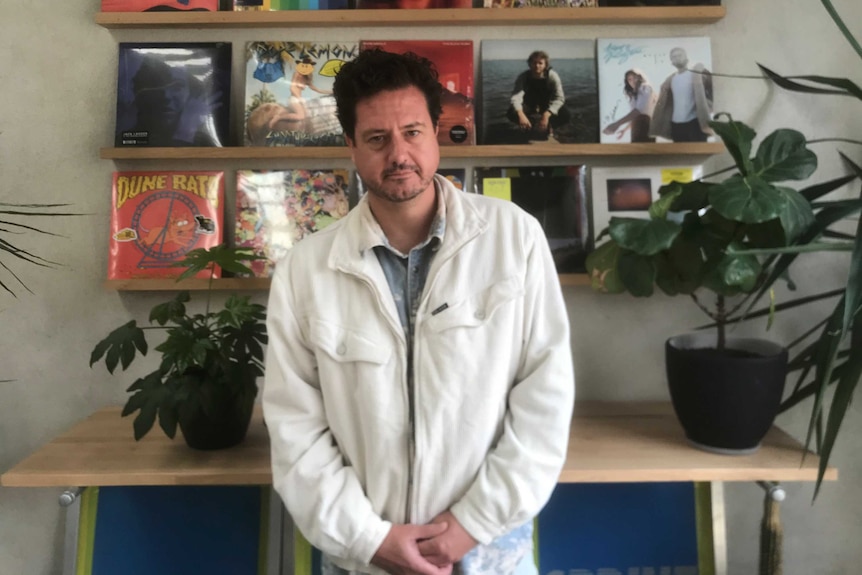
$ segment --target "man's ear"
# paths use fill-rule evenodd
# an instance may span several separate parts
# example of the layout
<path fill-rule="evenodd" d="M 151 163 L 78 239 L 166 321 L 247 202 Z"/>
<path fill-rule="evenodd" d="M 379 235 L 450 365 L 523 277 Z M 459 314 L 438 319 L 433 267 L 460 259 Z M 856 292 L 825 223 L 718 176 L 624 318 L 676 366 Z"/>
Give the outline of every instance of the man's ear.
<path fill-rule="evenodd" d="M 347 146 L 350 152 L 351 160 L 355 163 L 355 156 L 354 152 L 356 148 L 355 145 L 355 141 L 349 136 L 345 132 L 344 137 Z"/>

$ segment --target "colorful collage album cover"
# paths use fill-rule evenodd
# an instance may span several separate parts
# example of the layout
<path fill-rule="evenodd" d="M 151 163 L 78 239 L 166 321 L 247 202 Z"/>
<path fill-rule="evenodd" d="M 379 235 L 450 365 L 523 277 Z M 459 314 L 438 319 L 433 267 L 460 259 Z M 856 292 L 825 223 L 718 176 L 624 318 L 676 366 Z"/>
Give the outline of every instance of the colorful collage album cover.
<path fill-rule="evenodd" d="M 163 11 L 217 11 L 219 7 L 219 0 L 101 0 L 101 12 L 140 12 Z"/>
<path fill-rule="evenodd" d="M 209 43 L 119 43 L 119 52 L 115 142 L 116 146 L 154 146 L 158 147 L 189 146 L 227 146 L 229 126 L 231 73 L 231 44 L 223 42 Z"/>
<path fill-rule="evenodd" d="M 167 278 L 179 276 L 185 269 L 173 264 L 182 260 L 193 249 L 214 247 L 223 242 L 222 226 L 224 207 L 224 171 L 136 171 L 113 173 L 111 220 L 107 279 Z M 209 278 L 211 273 L 205 270 L 195 277 Z M 220 277 L 220 270 L 216 268 L 214 277 Z"/>
<path fill-rule="evenodd" d="M 377 40 L 360 42 L 360 48 L 364 50 L 377 48 L 388 52 L 401 53 L 412 52 L 433 62 L 439 76 L 439 81 L 443 88 L 442 105 L 443 111 L 438 124 L 438 144 L 443 145 L 471 145 L 476 144 L 474 120 L 474 97 L 473 42 L 469 40 L 462 41 L 406 40 Z"/>
<path fill-rule="evenodd" d="M 271 277 L 275 266 L 295 244 L 307 236 L 324 228 L 346 215 L 349 210 L 349 171 L 341 169 L 316 170 L 293 169 L 280 171 L 263 171 L 241 170 L 237 172 L 235 241 L 236 247 L 249 248 L 268 259 L 249 262 L 255 277 Z"/>
<path fill-rule="evenodd" d="M 472 8 L 474 4 L 474 0 L 357 0 L 357 8 L 364 9 L 424 9 L 447 8 Z"/>
<path fill-rule="evenodd" d="M 584 273 L 586 256 L 591 247 L 591 235 L 589 231 L 585 182 L 585 166 L 547 166 L 543 167 L 506 167 L 476 168 L 474 172 L 474 186 L 477 193 L 513 202 L 532 215 L 540 222 L 549 244 L 558 273 Z"/>
<path fill-rule="evenodd" d="M 591 40 L 536 40 L 483 40 L 481 44 L 481 111 L 482 125 L 479 144 L 520 144 L 540 142 L 563 143 L 598 143 L 598 91 L 596 79 L 595 42 Z"/>
<path fill-rule="evenodd" d="M 356 7 L 356 0 L 271 0 L 271 10 L 323 10 L 346 9 L 351 9 Z"/>
<path fill-rule="evenodd" d="M 246 43 L 245 107 L 244 120 L 244 144 L 251 146 L 345 146 L 344 136 L 336 114 L 336 106 L 332 91 L 335 77 L 344 63 L 355 58 L 359 48 L 358 43 L 318 43 L 269 41 Z"/>
<path fill-rule="evenodd" d="M 594 7 L 598 6 L 598 0 L 481 0 L 481 7 L 490 8 L 514 8 L 537 7 L 545 8 L 558 7 Z"/>
<path fill-rule="evenodd" d="M 708 37 L 670 37 L 660 38 L 598 39 L 597 50 L 602 143 L 687 142 L 715 141 L 715 137 L 708 125 L 713 115 L 713 95 L 710 41 Z"/>
<path fill-rule="evenodd" d="M 650 206 L 659 196 L 659 188 L 674 181 L 686 183 L 702 177 L 702 166 L 665 167 L 653 166 L 642 167 L 593 167 L 590 171 L 594 238 L 596 245 L 607 230 L 611 217 L 624 217 L 644 219 L 649 218 L 648 211 Z"/>

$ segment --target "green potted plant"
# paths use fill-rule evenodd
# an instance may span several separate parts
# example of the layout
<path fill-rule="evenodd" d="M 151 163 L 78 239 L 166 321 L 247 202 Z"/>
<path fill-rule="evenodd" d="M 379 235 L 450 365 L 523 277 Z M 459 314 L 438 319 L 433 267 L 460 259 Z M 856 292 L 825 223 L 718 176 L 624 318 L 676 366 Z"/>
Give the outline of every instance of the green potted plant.
<path fill-rule="evenodd" d="M 178 281 L 195 275 L 203 270 L 211 270 L 204 313 L 192 313 L 186 306 L 190 299 L 189 291 L 179 291 L 173 299 L 152 307 L 149 318 L 151 326 L 140 327 L 134 319 L 114 330 L 94 347 L 90 359 L 90 366 L 103 359 L 109 372 L 113 373 L 117 366 L 127 369 L 139 352 L 145 356 L 149 348 L 144 331 L 155 330 L 166 332 L 166 338 L 155 349 L 162 354 L 160 365 L 153 371 L 135 381 L 127 390 L 131 394 L 122 412 L 123 417 L 138 412 L 133 424 L 135 440 L 139 440 L 153 427 L 157 416 L 161 428 L 167 436 L 173 438 L 179 425 L 188 446 L 199 449 L 217 449 L 229 447 L 242 441 L 249 425 L 257 390 L 257 378 L 263 375 L 263 346 L 267 341 L 264 306 L 250 302 L 250 296 L 230 295 L 220 310 L 211 310 L 212 281 L 215 265 L 235 274 L 252 272 L 241 262 L 260 258 L 248 251 L 228 248 L 223 245 L 212 248 L 192 250 L 179 265 L 188 268 L 179 276 Z"/>
<path fill-rule="evenodd" d="M 720 452 L 745 453 L 754 450 L 771 425 L 781 403 L 788 364 L 787 349 L 765 339 L 728 337 L 726 330 L 730 324 L 833 295 L 835 291 L 753 311 L 753 307 L 781 279 L 786 279 L 789 265 L 801 251 L 835 248 L 823 242 L 831 226 L 862 208 L 862 202 L 828 201 L 822 197 L 855 178 L 850 175 L 798 191 L 779 183 L 806 180 L 817 168 L 817 158 L 800 132 L 782 128 L 768 135 L 751 156 L 755 131 L 725 114 L 719 114 L 710 126 L 721 137 L 734 160 L 733 174 L 712 182 L 710 177 L 688 183 L 674 182 L 661 188 L 658 200 L 650 207 L 648 219 L 612 218 L 608 230 L 610 238 L 588 257 L 587 266 L 594 289 L 612 293 L 627 292 L 640 298 L 652 295 L 656 287 L 668 295 L 687 295 L 712 319 L 714 330 L 670 338 L 666 344 L 668 382 L 674 407 L 688 438 L 696 445 Z M 793 360 L 789 367 L 796 368 L 802 360 Z M 853 240 L 858 251 L 860 242 L 858 235 Z"/>

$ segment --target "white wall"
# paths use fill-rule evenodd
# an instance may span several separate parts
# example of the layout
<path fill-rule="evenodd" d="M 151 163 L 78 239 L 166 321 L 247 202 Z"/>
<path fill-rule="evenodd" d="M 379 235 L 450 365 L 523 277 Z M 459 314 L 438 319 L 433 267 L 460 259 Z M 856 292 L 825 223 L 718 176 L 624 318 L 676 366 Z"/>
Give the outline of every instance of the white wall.
<path fill-rule="evenodd" d="M 319 40 L 422 37 L 459 39 L 552 37 L 571 38 L 678 35 L 709 35 L 713 39 L 713 69 L 723 73 L 756 74 L 755 61 L 784 73 L 850 76 L 862 81 L 860 61 L 838 35 L 818 0 L 726 0 L 729 15 L 718 24 L 698 26 L 455 28 L 408 29 L 204 30 L 133 30 L 110 32 L 93 23 L 99 0 L 52 2 L 4 0 L 0 32 L 0 181 L 3 198 L 37 202 L 70 202 L 87 216 L 50 222 L 62 238 L 28 240 L 28 247 L 65 264 L 57 271 L 18 268 L 36 294 L 21 293 L 16 300 L 0 294 L 0 379 L 16 379 L 0 385 L 0 470 L 4 471 L 75 422 L 102 406 L 124 402 L 126 386 L 149 366 L 141 364 L 130 374 L 112 377 L 102 368 L 88 369 L 89 351 L 109 330 L 132 317 L 144 319 L 151 305 L 165 296 L 104 291 L 110 174 L 115 164 L 98 159 L 98 148 L 112 144 L 117 42 L 151 40 L 233 40 L 236 78 L 240 77 L 241 45 L 249 39 Z M 639 302 L 627 296 L 599 296 L 584 288 L 566 288 L 581 399 L 668 399 L 662 373 L 662 347 L 665 337 L 704 322 L 688 300 L 659 297 Z M 814 506 L 810 484 L 788 484 L 789 499 L 784 505 L 786 575 L 854 573 L 862 561 L 859 485 L 862 465 L 852 454 L 862 451 L 862 410 L 857 404 L 849 415 L 833 460 L 840 469 L 840 482 L 826 485 Z M 859 136 L 861 103 L 837 99 L 830 101 L 782 93 L 757 80 L 716 79 L 717 108 L 754 124 L 762 134 L 777 126 L 794 126 L 810 137 Z M 61 573 L 63 513 L 56 502 L 60 489 L 0 488 L 0 574 L 43 575 Z M 727 487 L 730 574 L 756 572 L 757 538 L 762 492 L 755 484 L 738 484 Z M 834 286 L 846 271 L 836 258 L 807 258 L 797 277 L 803 286 Z M 855 0 L 836 0 L 836 6 L 861 36 L 862 4 Z M 843 169 L 830 145 L 819 145 L 823 180 Z M 797 437 L 805 432 L 804 408 L 782 417 L 781 422 Z M 777 340 L 806 325 L 805 315 L 780 319 Z M 224 165 L 225 169 L 265 167 L 263 161 Z M 241 88 L 234 89 L 234 118 L 240 117 Z M 158 162 L 116 165 L 125 169 L 159 167 Z M 862 158 L 861 150 L 843 146 L 854 158 Z M 204 161 L 187 167 L 217 167 Z M 726 165 L 726 157 L 713 161 L 714 166 Z"/>

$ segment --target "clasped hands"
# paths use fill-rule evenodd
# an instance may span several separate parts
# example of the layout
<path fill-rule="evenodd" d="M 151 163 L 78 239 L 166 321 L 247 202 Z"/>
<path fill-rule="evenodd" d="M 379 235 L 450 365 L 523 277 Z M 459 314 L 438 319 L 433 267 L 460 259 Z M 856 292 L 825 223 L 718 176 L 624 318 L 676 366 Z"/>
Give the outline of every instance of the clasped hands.
<path fill-rule="evenodd" d="M 435 518 L 427 525 L 393 524 L 389 532 L 371 562 L 392 575 L 450 575 L 455 562 L 459 560 L 478 543 L 460 524 L 451 512 L 445 511 Z"/>

